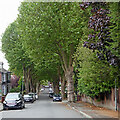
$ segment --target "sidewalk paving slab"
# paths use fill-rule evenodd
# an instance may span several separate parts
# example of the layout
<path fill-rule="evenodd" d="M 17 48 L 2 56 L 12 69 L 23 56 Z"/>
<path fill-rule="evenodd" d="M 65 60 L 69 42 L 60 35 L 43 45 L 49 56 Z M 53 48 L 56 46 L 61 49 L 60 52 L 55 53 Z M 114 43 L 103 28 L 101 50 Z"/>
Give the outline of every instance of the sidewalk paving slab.
<path fill-rule="evenodd" d="M 68 103 L 67 101 L 64 101 L 63 100 L 64 104 L 66 104 L 75 110 L 81 113 L 87 117 L 88 116 L 90 118 L 118 118 L 118 111 L 115 111 L 100 107 L 97 107 L 91 104 L 80 101 L 75 103 Z"/>

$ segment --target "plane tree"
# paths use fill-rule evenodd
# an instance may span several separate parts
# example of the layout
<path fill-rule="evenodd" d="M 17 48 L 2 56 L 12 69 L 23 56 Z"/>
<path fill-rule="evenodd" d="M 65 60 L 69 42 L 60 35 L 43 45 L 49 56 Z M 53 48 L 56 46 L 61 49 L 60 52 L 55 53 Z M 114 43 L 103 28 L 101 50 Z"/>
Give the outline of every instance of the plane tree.
<path fill-rule="evenodd" d="M 67 82 L 68 88 L 68 101 L 70 102 L 74 101 L 74 82 L 72 77 L 73 73 L 73 69 L 72 62 L 73 64 L 73 59 L 72 57 L 77 45 L 79 42 L 82 35 L 82 27 L 81 22 L 82 24 L 82 19 L 81 17 L 83 13 L 80 9 L 79 7 L 79 3 L 22 3 L 19 9 L 19 12 L 18 21 L 22 37 L 23 37 L 23 43 L 27 50 L 30 56 L 34 59 L 33 61 L 37 63 L 38 65 L 42 57 L 43 59 L 46 52 L 49 57 L 54 56 L 54 57 L 58 56 L 59 58 L 60 64 L 64 72 L 65 78 Z"/>
<path fill-rule="evenodd" d="M 24 77 L 25 87 L 26 92 L 28 93 L 30 91 L 29 86 L 29 85 L 31 82 L 32 78 L 31 77 L 33 76 L 30 76 L 31 72 L 35 71 L 34 70 L 33 67 L 34 65 L 30 58 L 29 57 L 24 49 L 21 41 L 19 40 L 21 39 L 19 33 L 18 27 L 17 26 L 17 22 L 15 21 L 9 25 L 4 33 L 2 37 L 2 50 L 5 54 L 5 56 L 8 61 L 10 67 L 10 71 L 11 71 L 18 76 L 23 77 Z M 32 68 L 32 71 L 31 70 Z"/>

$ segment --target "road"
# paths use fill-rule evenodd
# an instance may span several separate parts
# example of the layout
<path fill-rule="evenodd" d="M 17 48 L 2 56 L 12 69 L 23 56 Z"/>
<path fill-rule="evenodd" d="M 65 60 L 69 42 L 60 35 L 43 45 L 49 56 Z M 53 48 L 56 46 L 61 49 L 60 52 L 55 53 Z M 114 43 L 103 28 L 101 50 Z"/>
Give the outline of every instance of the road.
<path fill-rule="evenodd" d="M 48 89 L 44 89 L 46 90 L 44 92 L 40 94 L 39 100 L 38 100 L 33 103 L 28 103 L 26 104 L 26 108 L 21 110 L 8 110 L 2 111 L 2 118 L 84 118 L 86 117 L 81 114 L 75 111 L 61 102 L 53 102 L 51 98 L 49 98 Z"/>

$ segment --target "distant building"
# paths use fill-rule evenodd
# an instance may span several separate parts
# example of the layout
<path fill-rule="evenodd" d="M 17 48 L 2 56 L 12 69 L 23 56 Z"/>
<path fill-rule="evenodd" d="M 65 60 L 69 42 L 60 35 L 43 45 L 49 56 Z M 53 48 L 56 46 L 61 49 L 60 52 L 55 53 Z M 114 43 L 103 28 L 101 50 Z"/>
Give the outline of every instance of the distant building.
<path fill-rule="evenodd" d="M 3 62 L 0 62 L 0 97 L 2 95 L 6 95 L 9 91 L 11 86 L 10 83 L 11 76 L 11 72 L 8 71 L 3 68 Z"/>

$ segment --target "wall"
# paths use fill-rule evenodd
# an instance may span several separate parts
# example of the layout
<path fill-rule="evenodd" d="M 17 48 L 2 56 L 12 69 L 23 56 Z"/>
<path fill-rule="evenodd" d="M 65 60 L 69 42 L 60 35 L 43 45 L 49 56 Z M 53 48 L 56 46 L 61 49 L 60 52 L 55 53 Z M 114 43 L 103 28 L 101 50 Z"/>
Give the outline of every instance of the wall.
<path fill-rule="evenodd" d="M 111 89 L 111 94 L 106 95 L 104 98 L 104 100 L 98 101 L 98 100 L 94 98 L 94 100 L 91 98 L 87 96 L 83 95 L 81 96 L 81 100 L 85 102 L 86 102 L 96 105 L 94 106 L 104 107 L 110 109 L 115 110 L 115 90 L 113 89 Z M 117 100 L 119 101 L 120 104 L 120 89 L 119 88 L 118 96 Z M 119 107 L 119 109 L 120 109 L 120 108 Z M 118 98 L 119 98 L 119 99 L 118 99 Z"/>

